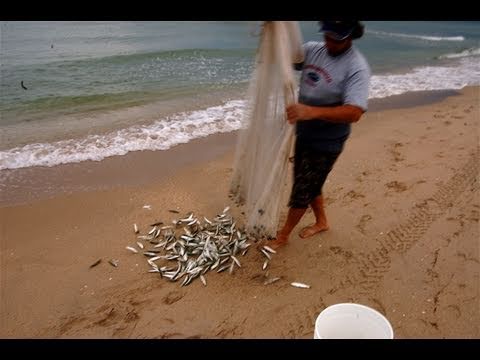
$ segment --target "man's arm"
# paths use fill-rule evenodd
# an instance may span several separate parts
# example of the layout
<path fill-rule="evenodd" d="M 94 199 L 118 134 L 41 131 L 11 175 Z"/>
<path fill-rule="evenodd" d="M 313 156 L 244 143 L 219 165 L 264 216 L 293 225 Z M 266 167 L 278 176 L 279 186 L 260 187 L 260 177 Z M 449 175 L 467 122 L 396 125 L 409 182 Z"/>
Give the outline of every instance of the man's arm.
<path fill-rule="evenodd" d="M 287 119 L 292 125 L 298 121 L 305 121 L 317 119 L 320 119 L 336 123 L 353 123 L 358 121 L 364 112 L 360 107 L 352 105 L 343 105 L 332 107 L 324 107 L 310 106 L 297 103 L 299 104 L 294 104 L 287 107 Z"/>

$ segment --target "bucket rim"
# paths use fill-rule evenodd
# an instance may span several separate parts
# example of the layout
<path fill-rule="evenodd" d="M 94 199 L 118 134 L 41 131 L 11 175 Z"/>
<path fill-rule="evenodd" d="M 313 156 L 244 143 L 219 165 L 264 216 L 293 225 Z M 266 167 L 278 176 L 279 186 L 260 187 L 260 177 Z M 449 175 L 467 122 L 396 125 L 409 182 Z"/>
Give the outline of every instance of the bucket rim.
<path fill-rule="evenodd" d="M 384 321 L 388 328 L 388 339 L 394 339 L 394 333 L 393 328 L 389 320 L 381 313 L 377 310 L 371 307 L 362 304 L 349 302 L 339 303 L 328 306 L 320 312 L 315 322 L 314 334 L 317 334 L 318 322 L 324 317 L 326 313 L 337 308 L 342 308 L 348 307 L 361 309 L 374 314 L 380 318 Z M 323 317 L 322 316 L 323 313 Z"/>

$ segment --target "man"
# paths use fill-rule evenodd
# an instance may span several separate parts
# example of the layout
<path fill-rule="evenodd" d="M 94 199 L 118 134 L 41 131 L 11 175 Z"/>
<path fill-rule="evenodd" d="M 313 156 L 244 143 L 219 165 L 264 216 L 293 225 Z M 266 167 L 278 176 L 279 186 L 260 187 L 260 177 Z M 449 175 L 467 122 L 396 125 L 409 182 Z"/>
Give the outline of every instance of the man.
<path fill-rule="evenodd" d="M 329 229 L 324 207 L 324 199 L 322 193 L 323 184 L 341 152 L 350 133 L 351 123 L 356 123 L 367 109 L 370 78 L 370 68 L 363 55 L 353 46 L 352 41 L 363 36 L 363 25 L 357 21 L 323 21 L 320 29 L 324 34 L 325 43 L 311 42 L 304 44 L 304 63 L 294 65 L 297 70 L 302 70 L 298 103 L 290 106 L 286 109 L 288 122 L 296 125 L 296 136 L 294 166 L 294 182 L 290 198 L 288 215 L 284 226 L 278 231 L 276 239 L 269 242 L 270 247 L 277 248 L 286 244 L 292 231 L 310 205 L 315 215 L 315 223 L 301 230 L 300 237 L 306 238 Z"/>

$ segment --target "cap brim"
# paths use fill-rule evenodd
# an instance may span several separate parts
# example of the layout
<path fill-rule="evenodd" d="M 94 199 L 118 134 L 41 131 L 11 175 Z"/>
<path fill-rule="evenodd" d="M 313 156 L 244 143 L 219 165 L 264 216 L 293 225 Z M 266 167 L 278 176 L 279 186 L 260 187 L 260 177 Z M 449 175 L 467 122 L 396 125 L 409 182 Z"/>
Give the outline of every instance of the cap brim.
<path fill-rule="evenodd" d="M 320 30 L 320 32 L 322 32 L 328 36 L 329 37 L 335 39 L 333 40 L 341 41 L 346 39 L 350 36 L 352 32 L 350 32 L 346 34 L 338 34 L 337 32 L 329 30 Z"/>

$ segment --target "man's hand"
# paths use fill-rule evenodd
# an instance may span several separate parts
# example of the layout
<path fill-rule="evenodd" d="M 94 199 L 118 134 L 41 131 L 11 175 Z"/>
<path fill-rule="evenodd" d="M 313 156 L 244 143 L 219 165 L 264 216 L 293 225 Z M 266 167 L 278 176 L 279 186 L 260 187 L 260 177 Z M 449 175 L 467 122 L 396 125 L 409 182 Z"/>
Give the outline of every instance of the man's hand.
<path fill-rule="evenodd" d="M 298 103 L 288 106 L 286 110 L 287 115 L 287 119 L 290 124 L 294 124 L 298 121 L 301 120 L 309 120 L 311 117 L 311 107 L 303 104 Z"/>

